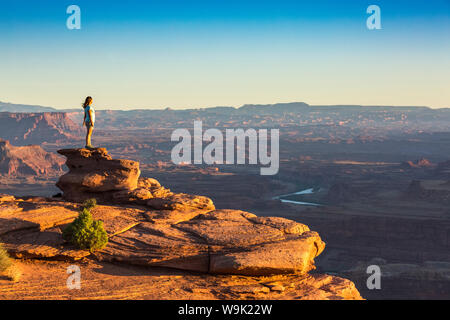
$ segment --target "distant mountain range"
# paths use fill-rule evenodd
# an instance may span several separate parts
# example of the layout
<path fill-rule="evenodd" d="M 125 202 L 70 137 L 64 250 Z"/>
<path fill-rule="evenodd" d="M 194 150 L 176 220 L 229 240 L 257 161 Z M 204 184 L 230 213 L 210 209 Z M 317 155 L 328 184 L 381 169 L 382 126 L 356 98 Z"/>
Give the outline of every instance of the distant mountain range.
<path fill-rule="evenodd" d="M 58 111 L 54 108 L 35 105 L 31 105 L 15 104 L 10 103 L 0 102 L 0 112 L 14 112 L 12 113 L 21 112 L 56 112 Z"/>
<path fill-rule="evenodd" d="M 428 107 L 410 106 L 369 106 L 347 105 L 312 106 L 302 102 L 262 105 L 245 105 L 238 108 L 222 106 L 218 107 L 176 110 L 170 109 L 100 110 L 96 112 L 96 129 L 115 134 L 116 130 L 123 131 L 123 134 L 130 134 L 134 130 L 151 130 L 185 128 L 193 128 L 194 121 L 201 120 L 204 127 L 229 128 L 294 128 L 302 127 L 305 135 L 310 133 L 308 127 L 315 127 L 314 132 L 322 136 L 337 137 L 343 139 L 365 137 L 383 137 L 387 135 L 403 133 L 414 134 L 450 131 L 450 109 L 432 109 Z M 81 126 L 83 115 L 83 108 L 60 110 L 48 107 L 0 103 L 0 138 L 8 140 L 15 145 L 50 143 L 57 143 L 67 141 L 78 141 L 83 138 L 84 130 Z"/>
<path fill-rule="evenodd" d="M 326 108 L 330 111 L 335 111 L 340 109 L 353 110 L 369 110 L 374 108 L 386 110 L 398 110 L 400 109 L 405 111 L 418 110 L 430 110 L 431 108 L 424 106 L 374 106 L 352 105 L 312 105 L 302 102 L 290 102 L 292 103 L 261 104 L 247 104 L 237 108 L 230 106 L 221 106 L 205 108 L 175 109 L 171 108 L 155 109 L 140 109 L 118 110 L 106 110 L 109 111 L 118 112 L 122 111 L 127 112 L 140 112 L 144 111 L 159 112 L 169 111 L 172 112 L 185 112 L 200 111 L 210 113 L 226 114 L 235 113 L 256 113 L 289 112 L 295 112 L 303 110 L 310 110 L 310 108 Z M 60 109 L 44 106 L 7 103 L 0 101 L 0 112 L 10 112 L 14 113 L 23 112 L 82 112 L 81 108 Z M 434 109 L 438 111 L 443 109 Z"/>

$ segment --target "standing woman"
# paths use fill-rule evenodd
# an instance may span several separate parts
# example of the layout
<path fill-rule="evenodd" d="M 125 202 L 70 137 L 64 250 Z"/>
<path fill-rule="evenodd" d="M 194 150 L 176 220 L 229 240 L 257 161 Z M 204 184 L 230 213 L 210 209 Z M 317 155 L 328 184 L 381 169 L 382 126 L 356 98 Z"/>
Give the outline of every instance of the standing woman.
<path fill-rule="evenodd" d="M 93 101 L 92 97 L 88 96 L 83 104 L 84 111 L 84 115 L 83 126 L 85 125 L 87 129 L 86 140 L 86 148 L 93 148 L 91 144 L 91 136 L 93 131 L 95 120 L 95 111 L 93 107 L 92 106 L 92 101 Z"/>

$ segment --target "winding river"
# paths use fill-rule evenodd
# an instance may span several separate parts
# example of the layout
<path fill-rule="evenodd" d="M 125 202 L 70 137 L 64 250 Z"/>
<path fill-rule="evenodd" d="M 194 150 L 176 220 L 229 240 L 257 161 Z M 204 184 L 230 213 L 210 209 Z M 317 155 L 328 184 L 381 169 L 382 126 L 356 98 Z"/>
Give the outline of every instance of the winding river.
<path fill-rule="evenodd" d="M 271 199 L 275 200 L 279 200 L 284 203 L 289 203 L 301 205 L 310 206 L 321 206 L 320 204 L 307 202 L 298 201 L 283 199 L 283 198 L 294 195 L 313 194 L 314 192 L 314 188 L 311 188 L 293 193 L 277 196 Z"/>

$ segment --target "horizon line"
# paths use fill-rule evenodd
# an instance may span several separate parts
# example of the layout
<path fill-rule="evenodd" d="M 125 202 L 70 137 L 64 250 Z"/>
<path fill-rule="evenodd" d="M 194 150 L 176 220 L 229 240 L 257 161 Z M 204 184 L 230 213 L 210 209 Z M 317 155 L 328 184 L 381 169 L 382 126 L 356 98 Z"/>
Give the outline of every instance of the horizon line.
<path fill-rule="evenodd" d="M 354 104 L 341 104 L 343 103 L 335 104 L 311 104 L 301 101 L 295 101 L 291 102 L 282 102 L 262 104 L 260 103 L 248 103 L 237 106 L 233 106 L 219 105 L 204 107 L 156 107 L 128 108 L 95 108 L 99 111 L 146 111 L 144 110 L 153 111 L 173 111 L 198 110 L 220 108 L 232 108 L 236 110 L 248 106 L 257 106 L 264 107 L 280 105 L 299 104 L 303 104 L 310 107 L 366 107 L 381 108 L 385 107 L 396 108 L 426 108 L 432 110 L 450 109 L 450 107 L 436 107 L 436 108 L 424 105 L 380 105 L 372 104 L 374 105 Z M 78 108 L 57 107 L 53 106 L 46 106 L 38 104 L 24 104 L 12 102 L 8 102 L 0 101 L 0 104 L 5 104 L 29 107 L 34 107 L 47 108 L 62 112 L 73 111 L 77 110 Z M 1 113 L 6 111 L 0 111 Z"/>

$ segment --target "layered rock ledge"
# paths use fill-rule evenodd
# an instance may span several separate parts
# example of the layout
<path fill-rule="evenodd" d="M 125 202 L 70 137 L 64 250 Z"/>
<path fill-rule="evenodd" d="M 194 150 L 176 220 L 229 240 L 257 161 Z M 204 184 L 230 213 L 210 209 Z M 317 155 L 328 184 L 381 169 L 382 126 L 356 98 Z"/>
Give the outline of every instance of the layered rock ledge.
<path fill-rule="evenodd" d="M 96 198 L 99 203 L 137 204 L 146 206 L 155 209 L 167 209 L 171 210 L 178 209 L 191 209 L 213 210 L 214 206 L 212 200 L 206 197 L 189 195 L 180 193 L 176 194 L 161 186 L 157 180 L 149 178 L 140 178 L 139 162 L 130 160 L 112 159 L 105 148 L 98 148 L 94 149 L 65 149 L 57 151 L 67 158 L 66 165 L 70 171 L 61 177 L 56 184 L 63 192 L 63 198 L 68 201 L 81 202 L 90 198 Z"/>
<path fill-rule="evenodd" d="M 250 276 L 295 275 L 303 279 L 311 276 L 307 273 L 314 269 L 314 259 L 325 249 L 325 244 L 317 233 L 309 229 L 306 225 L 280 217 L 259 217 L 251 213 L 237 210 L 216 210 L 210 198 L 199 196 L 173 193 L 159 184 L 155 179 L 140 178 L 139 162 L 112 159 L 105 149 L 71 149 L 58 151 L 67 157 L 68 173 L 61 177 L 57 184 L 64 192 L 63 199 L 16 199 L 10 196 L 0 197 L 0 239 L 13 256 L 20 258 L 75 261 L 87 258 L 96 260 L 142 266 L 161 267 L 212 274 L 222 274 Z M 102 220 L 110 239 L 106 248 L 91 254 L 87 251 L 79 250 L 64 242 L 61 235 L 64 227 L 78 215 L 79 202 L 88 198 L 96 198 L 102 204 L 92 210 L 93 218 Z M 334 293 L 335 298 L 360 299 L 360 295 L 351 281 L 329 275 L 329 283 L 340 283 L 340 289 L 345 289 L 345 296 Z"/>

